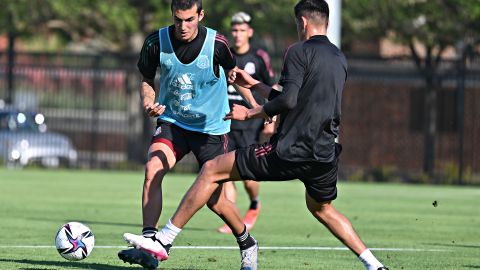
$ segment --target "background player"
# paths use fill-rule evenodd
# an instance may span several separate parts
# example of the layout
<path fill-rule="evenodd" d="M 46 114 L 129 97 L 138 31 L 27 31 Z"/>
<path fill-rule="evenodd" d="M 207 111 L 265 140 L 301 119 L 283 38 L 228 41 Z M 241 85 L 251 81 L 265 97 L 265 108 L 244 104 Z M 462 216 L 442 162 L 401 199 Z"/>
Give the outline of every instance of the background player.
<path fill-rule="evenodd" d="M 270 58 L 267 52 L 261 49 L 251 46 L 250 40 L 255 32 L 251 26 L 251 16 L 244 12 L 238 12 L 233 15 L 231 19 L 231 33 L 234 42 L 231 50 L 236 58 L 237 67 L 243 69 L 254 78 L 266 84 L 271 86 L 275 84 L 274 72 L 271 67 L 271 63 Z M 275 123 L 266 122 L 261 119 L 257 119 L 250 121 L 243 121 L 231 120 L 231 130 L 228 135 L 229 137 L 229 149 L 233 150 L 259 143 L 261 138 L 266 140 L 274 133 L 275 127 Z M 249 231 L 252 229 L 257 219 L 261 207 L 259 199 L 259 183 L 251 180 L 246 180 L 243 183 L 250 200 L 250 205 L 244 217 L 243 221 Z M 228 93 L 230 109 L 235 104 L 239 104 L 245 106 L 249 106 L 237 92 L 233 86 L 229 84 Z M 224 186 L 227 198 L 233 202 L 236 202 L 237 194 L 235 186 L 233 182 L 226 182 Z M 258 104 L 264 104 L 266 99 L 254 92 L 253 95 Z M 231 233 L 231 229 L 226 224 L 217 230 L 223 233 Z"/>

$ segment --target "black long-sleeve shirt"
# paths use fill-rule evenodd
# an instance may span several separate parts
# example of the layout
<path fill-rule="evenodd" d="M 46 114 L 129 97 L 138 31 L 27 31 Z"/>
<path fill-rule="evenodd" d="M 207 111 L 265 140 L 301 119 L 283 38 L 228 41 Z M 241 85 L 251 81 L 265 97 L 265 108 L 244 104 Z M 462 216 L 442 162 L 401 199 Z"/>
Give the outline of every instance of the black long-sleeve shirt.
<path fill-rule="evenodd" d="M 308 40 L 294 44 L 287 50 L 279 84 L 283 86 L 283 92 L 273 91 L 270 95 L 270 101 L 264 105 L 264 112 L 270 116 L 281 114 L 280 123 L 277 134 L 271 139 L 276 145 L 276 151 L 282 159 L 293 161 L 309 161 L 332 162 L 335 156 L 335 139 L 338 135 L 341 115 L 341 98 L 343 89 L 347 76 L 347 63 L 344 54 L 324 36 L 317 35 L 312 37 Z"/>

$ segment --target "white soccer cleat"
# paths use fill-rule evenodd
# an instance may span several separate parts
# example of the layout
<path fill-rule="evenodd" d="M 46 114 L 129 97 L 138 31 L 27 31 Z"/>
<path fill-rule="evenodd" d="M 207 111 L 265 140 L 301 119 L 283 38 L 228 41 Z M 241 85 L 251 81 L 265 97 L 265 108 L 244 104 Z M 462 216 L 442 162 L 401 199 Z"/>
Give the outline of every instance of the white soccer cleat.
<path fill-rule="evenodd" d="M 241 266 L 240 270 L 257 270 L 258 264 L 258 249 L 259 249 L 257 240 L 256 242 L 255 240 L 255 245 L 245 250 L 241 250 Z"/>
<path fill-rule="evenodd" d="M 164 246 L 161 242 L 154 237 L 147 238 L 142 235 L 137 235 L 129 233 L 125 233 L 123 236 L 124 240 L 128 243 L 128 245 L 140 250 L 142 250 L 150 254 L 155 258 L 160 261 L 167 260 L 169 256 L 169 252 L 171 245 Z"/>

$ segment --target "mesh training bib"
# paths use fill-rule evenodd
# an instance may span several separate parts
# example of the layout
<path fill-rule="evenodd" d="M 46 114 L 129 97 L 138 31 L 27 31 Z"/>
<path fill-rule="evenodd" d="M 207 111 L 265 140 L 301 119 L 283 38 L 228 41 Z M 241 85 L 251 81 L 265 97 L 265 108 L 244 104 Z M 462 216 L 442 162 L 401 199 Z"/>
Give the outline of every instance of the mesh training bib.
<path fill-rule="evenodd" d="M 229 132 L 230 128 L 230 121 L 224 121 L 223 118 L 229 111 L 229 107 L 227 95 L 227 84 L 224 70 L 220 67 L 219 78 L 215 76 L 213 68 L 214 48 L 216 32 L 207 27 L 207 35 L 202 48 L 199 54 L 195 60 L 188 64 L 182 64 L 176 56 L 171 43 L 168 31 L 168 26 L 159 30 L 160 44 L 160 89 L 158 97 L 158 102 L 166 106 L 165 112 L 158 118 L 173 123 L 182 128 L 193 131 L 214 135 L 221 135 Z"/>

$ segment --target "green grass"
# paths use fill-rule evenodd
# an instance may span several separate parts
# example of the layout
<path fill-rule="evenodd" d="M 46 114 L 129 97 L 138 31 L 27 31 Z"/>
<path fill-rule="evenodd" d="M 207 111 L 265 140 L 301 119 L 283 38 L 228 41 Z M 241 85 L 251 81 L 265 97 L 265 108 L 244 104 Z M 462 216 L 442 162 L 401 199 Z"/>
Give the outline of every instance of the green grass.
<path fill-rule="evenodd" d="M 142 269 L 125 264 L 117 259 L 118 248 L 99 248 L 103 246 L 123 246 L 122 233 L 127 232 L 139 232 L 141 228 L 140 198 L 143 172 L 106 172 L 30 170 L 19 171 L 0 170 L 0 270 L 16 269 L 25 270 L 87 269 L 102 270 L 125 269 Z M 480 188 L 465 187 L 351 183 L 341 182 L 339 186 L 339 197 L 334 203 L 351 221 L 368 246 L 374 248 L 422 249 L 431 251 L 374 251 L 378 258 L 392 269 L 480 269 Z M 313 219 L 305 207 L 303 185 L 297 181 L 277 183 L 261 183 L 262 212 L 258 222 L 252 233 L 262 246 L 335 247 L 343 246 L 325 228 Z M 260 269 L 364 269 L 353 254 L 346 250 L 314 251 L 290 250 L 260 250 Z M 80 262 L 69 262 L 60 257 L 54 248 L 23 248 L 17 246 L 53 246 L 55 233 L 60 226 L 67 221 L 82 221 L 91 228 L 96 238 L 96 246 L 90 257 Z M 239 255 L 237 250 L 173 249 L 169 260 L 160 264 L 162 269 L 238 269 Z M 236 246 L 232 236 L 216 233 L 215 229 L 223 223 L 206 208 L 196 215 L 176 240 L 175 246 Z M 171 175 L 166 176 L 164 188 L 164 211 L 161 218 L 161 225 L 171 216 L 184 192 L 194 179 L 194 175 Z M 244 211 L 248 204 L 243 187 L 239 186 L 239 206 Z M 439 202 L 437 208 L 432 205 L 433 201 Z"/>

